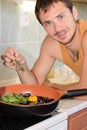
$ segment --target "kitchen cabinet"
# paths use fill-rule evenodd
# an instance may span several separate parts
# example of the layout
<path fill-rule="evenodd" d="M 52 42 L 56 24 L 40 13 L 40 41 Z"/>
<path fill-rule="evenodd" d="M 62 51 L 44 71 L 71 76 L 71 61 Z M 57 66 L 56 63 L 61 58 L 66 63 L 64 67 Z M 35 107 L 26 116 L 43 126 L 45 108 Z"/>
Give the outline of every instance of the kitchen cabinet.
<path fill-rule="evenodd" d="M 87 0 L 71 0 L 74 2 L 78 2 L 87 3 Z"/>
<path fill-rule="evenodd" d="M 84 108 L 84 109 L 77 112 L 73 114 L 68 117 L 68 130 L 87 130 L 87 108 Z"/>

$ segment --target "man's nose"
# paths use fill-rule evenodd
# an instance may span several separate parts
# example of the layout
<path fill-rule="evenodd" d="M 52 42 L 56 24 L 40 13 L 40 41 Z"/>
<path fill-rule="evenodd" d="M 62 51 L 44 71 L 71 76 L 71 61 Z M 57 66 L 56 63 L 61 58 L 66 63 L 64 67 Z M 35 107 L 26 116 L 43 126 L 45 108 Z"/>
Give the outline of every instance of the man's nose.
<path fill-rule="evenodd" d="M 55 22 L 54 25 L 54 30 L 55 32 L 59 32 L 61 30 L 62 26 L 62 24 L 58 22 Z"/>

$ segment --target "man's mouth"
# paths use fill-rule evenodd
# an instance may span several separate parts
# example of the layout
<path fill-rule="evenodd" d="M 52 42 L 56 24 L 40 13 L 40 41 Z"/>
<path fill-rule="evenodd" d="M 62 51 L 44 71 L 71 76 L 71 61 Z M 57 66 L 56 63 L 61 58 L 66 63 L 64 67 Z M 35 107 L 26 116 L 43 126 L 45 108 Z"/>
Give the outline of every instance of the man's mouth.
<path fill-rule="evenodd" d="M 67 31 L 66 30 L 62 30 L 62 31 L 56 33 L 55 36 L 60 39 L 63 40 L 65 39 L 67 35 Z"/>

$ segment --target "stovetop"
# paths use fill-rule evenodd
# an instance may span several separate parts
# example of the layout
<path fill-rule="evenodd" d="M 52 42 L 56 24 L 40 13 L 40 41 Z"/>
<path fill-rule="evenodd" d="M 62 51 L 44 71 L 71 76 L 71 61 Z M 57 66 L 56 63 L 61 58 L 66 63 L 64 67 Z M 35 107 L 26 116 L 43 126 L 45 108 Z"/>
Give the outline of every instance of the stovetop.
<path fill-rule="evenodd" d="M 51 116 L 47 117 L 33 117 L 29 119 L 15 119 L 4 117 L 3 116 L 0 120 L 0 130 L 22 130 L 37 123 L 50 117 Z"/>
<path fill-rule="evenodd" d="M 22 130 L 27 128 L 35 124 L 47 119 L 59 113 L 60 112 L 56 111 L 54 112 L 50 115 L 45 117 L 39 117 L 35 116 L 31 117 L 28 119 L 15 119 L 10 117 L 2 116 L 0 113 L 0 130 Z"/>

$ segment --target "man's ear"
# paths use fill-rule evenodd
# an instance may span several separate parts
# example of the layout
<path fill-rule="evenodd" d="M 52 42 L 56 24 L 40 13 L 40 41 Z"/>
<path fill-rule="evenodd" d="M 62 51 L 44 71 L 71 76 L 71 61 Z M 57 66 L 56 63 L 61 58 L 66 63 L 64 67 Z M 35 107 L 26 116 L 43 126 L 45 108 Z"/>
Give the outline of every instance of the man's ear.
<path fill-rule="evenodd" d="M 73 15 L 74 19 L 75 17 L 75 20 L 77 20 L 78 12 L 75 6 L 74 5 L 72 11 Z"/>

